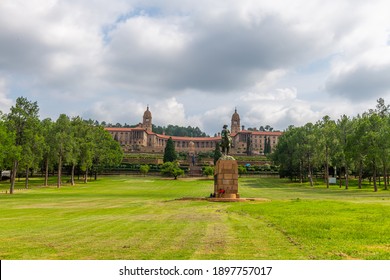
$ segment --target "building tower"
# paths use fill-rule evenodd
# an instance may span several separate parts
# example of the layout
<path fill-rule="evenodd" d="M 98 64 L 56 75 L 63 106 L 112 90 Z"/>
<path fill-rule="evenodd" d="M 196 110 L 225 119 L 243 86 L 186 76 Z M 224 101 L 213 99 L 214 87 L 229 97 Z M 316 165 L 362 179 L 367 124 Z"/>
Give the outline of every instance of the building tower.
<path fill-rule="evenodd" d="M 235 111 L 233 115 L 232 114 L 231 123 L 231 133 L 234 134 L 238 133 L 240 130 L 240 118 L 238 112 L 237 114 L 237 110 L 235 107 Z"/>
<path fill-rule="evenodd" d="M 143 122 L 142 127 L 147 130 L 145 131 L 152 132 L 152 115 L 150 111 L 149 110 L 149 106 L 147 106 L 147 110 L 144 113 L 143 118 Z"/>

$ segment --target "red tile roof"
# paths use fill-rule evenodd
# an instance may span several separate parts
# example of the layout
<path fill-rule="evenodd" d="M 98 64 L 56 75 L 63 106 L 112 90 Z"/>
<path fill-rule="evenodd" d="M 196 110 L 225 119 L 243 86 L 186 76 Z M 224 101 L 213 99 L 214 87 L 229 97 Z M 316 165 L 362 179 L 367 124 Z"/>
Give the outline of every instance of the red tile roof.
<path fill-rule="evenodd" d="M 107 127 L 104 129 L 110 132 L 123 132 L 140 131 L 144 131 L 150 135 L 153 134 L 160 138 L 161 139 L 169 139 L 171 136 L 173 141 L 218 141 L 222 138 L 220 136 L 218 137 L 192 137 L 176 136 L 172 136 L 159 134 L 152 132 L 147 131 L 143 128 L 139 127 L 133 128 L 125 128 L 111 127 Z"/>
<path fill-rule="evenodd" d="M 140 131 L 144 131 L 148 134 L 151 135 L 155 135 L 161 139 L 166 139 L 166 140 L 172 137 L 172 140 L 177 141 L 219 141 L 221 138 L 221 136 L 213 137 L 195 137 L 175 136 L 163 135 L 148 131 L 147 132 L 145 128 L 140 127 L 130 128 L 107 127 L 106 130 L 110 132 L 123 132 Z M 283 132 L 277 131 L 271 131 L 273 132 L 265 131 L 252 131 L 244 130 L 236 133 L 232 133 L 231 136 L 234 137 L 238 134 L 245 133 L 261 136 L 280 136 L 284 133 Z"/>

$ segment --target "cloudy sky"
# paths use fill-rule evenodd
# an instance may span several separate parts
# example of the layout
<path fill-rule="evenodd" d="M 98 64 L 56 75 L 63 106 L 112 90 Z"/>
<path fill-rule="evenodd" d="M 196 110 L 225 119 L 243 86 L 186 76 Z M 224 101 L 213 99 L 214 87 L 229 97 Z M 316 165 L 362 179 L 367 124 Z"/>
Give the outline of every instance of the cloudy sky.
<path fill-rule="evenodd" d="M 236 107 L 245 127 L 257 127 L 268 124 L 283 131 L 289 124 L 298 125 L 316 121 L 326 115 L 336 119 L 343 114 L 353 116 L 374 107 L 379 96 L 390 104 L 390 5 L 388 0 L 337 0 L 332 1 L 300 0 L 220 0 L 166 0 L 162 1 L 112 0 L 0 0 L 0 110 L 6 113 L 20 95 L 39 103 L 41 118 L 49 117 L 56 119 L 60 113 L 114 123 L 136 124 L 142 120 L 142 115 L 148 104 L 153 115 L 153 123 L 157 125 L 172 124 L 198 126 L 211 135 L 220 130 L 223 124 L 230 124 L 230 119 Z"/>

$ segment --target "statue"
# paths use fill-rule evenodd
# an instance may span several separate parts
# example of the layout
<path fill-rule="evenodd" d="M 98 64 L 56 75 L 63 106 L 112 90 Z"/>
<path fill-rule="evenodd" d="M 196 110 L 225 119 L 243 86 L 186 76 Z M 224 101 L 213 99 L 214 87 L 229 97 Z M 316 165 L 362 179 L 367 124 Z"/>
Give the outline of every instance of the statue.
<path fill-rule="evenodd" d="M 226 155 L 230 154 L 229 153 L 229 150 L 231 146 L 232 142 L 232 139 L 230 135 L 230 132 L 227 125 L 224 125 L 221 134 L 221 141 L 220 145 L 222 149 L 222 153 Z"/>

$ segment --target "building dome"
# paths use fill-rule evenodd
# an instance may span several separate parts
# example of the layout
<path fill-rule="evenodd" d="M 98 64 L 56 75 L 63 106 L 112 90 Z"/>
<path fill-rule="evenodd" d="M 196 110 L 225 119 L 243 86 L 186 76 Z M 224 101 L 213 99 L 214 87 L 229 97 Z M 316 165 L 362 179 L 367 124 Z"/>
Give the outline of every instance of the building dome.
<path fill-rule="evenodd" d="M 149 107 L 147 107 L 147 109 L 144 113 L 143 117 L 146 118 L 147 118 L 151 119 L 152 117 L 152 115 L 150 111 L 149 112 Z"/>
<path fill-rule="evenodd" d="M 240 131 L 240 118 L 238 112 L 237 114 L 237 109 L 235 109 L 235 111 L 233 115 L 232 114 L 231 123 L 231 131 L 232 133 L 236 133 Z"/>
<path fill-rule="evenodd" d="M 237 109 L 235 109 L 235 111 L 233 115 L 232 114 L 232 119 L 230 120 L 234 121 L 238 121 L 239 123 L 240 119 L 238 112 L 237 114 Z"/>
<path fill-rule="evenodd" d="M 151 132 L 152 130 L 152 115 L 150 111 L 149 110 L 149 106 L 147 106 L 147 110 L 144 112 L 143 119 L 143 128 L 147 129 L 146 130 Z"/>

